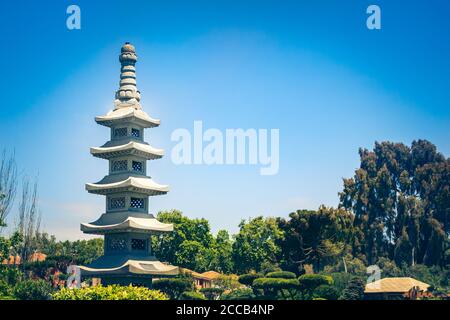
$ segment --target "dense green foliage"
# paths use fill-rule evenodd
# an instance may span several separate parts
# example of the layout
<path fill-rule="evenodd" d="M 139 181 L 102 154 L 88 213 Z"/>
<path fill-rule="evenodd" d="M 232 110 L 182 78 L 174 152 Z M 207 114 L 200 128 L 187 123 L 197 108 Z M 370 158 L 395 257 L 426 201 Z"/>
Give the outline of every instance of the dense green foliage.
<path fill-rule="evenodd" d="M 297 273 L 303 271 L 303 265 L 308 264 L 313 265 L 316 272 L 322 270 L 325 265 L 336 264 L 343 255 L 350 249 L 348 244 L 350 241 L 353 229 L 353 215 L 342 209 L 338 209 L 328 208 L 321 206 L 318 211 L 304 210 L 300 210 L 289 215 L 289 219 L 278 219 L 280 229 L 284 231 L 284 237 L 279 242 L 281 250 L 280 258 L 281 266 L 286 269 Z"/>
<path fill-rule="evenodd" d="M 358 277 L 353 277 L 349 282 L 347 286 L 343 291 L 340 297 L 341 300 L 360 300 L 363 298 L 365 285 L 363 281 Z"/>
<path fill-rule="evenodd" d="M 237 274 L 246 273 L 252 270 L 259 272 L 263 269 L 264 264 L 277 264 L 277 256 L 280 252 L 280 248 L 276 243 L 283 238 L 283 234 L 274 218 L 269 218 L 257 217 L 248 221 L 243 220 L 239 225 L 240 229 L 232 246 L 232 253 L 235 271 Z"/>
<path fill-rule="evenodd" d="M 252 289 L 248 288 L 238 288 L 222 294 L 220 298 L 223 300 L 252 300 L 256 298 L 254 294 Z"/>
<path fill-rule="evenodd" d="M 188 278 L 167 278 L 163 279 L 159 279 L 154 281 L 152 285 L 152 289 L 159 290 L 165 293 L 172 299 L 179 299 L 182 293 L 186 291 L 189 291 L 193 289 L 193 284 L 192 279 Z"/>
<path fill-rule="evenodd" d="M 175 230 L 171 233 L 152 237 L 152 245 L 155 253 L 161 260 L 199 272 L 203 272 L 209 270 L 215 270 L 225 273 L 230 273 L 233 269 L 231 258 L 231 240 L 227 231 L 223 230 L 219 231 L 216 237 L 211 234 L 209 223 L 206 219 L 190 219 L 182 215 L 180 211 L 174 210 L 166 212 L 160 212 L 157 217 L 161 221 L 165 223 L 172 223 Z"/>
<path fill-rule="evenodd" d="M 206 298 L 202 293 L 194 291 L 185 291 L 187 292 L 183 292 L 180 297 L 180 300 L 206 300 Z"/>
<path fill-rule="evenodd" d="M 0 299 L 9 299 L 14 297 L 14 288 L 24 277 L 23 273 L 17 268 L 13 267 L 13 268 L 3 265 L 0 265 Z"/>
<path fill-rule="evenodd" d="M 208 300 L 217 300 L 224 291 L 224 289 L 219 287 L 212 287 L 208 288 L 201 288 L 200 291 Z"/>
<path fill-rule="evenodd" d="M 31 280 L 27 280 L 21 281 L 17 283 L 13 290 L 13 294 L 17 299 L 24 300 L 47 300 L 51 298 L 51 293 L 54 291 L 50 284 L 47 281 L 39 279 L 37 280 Z"/>
<path fill-rule="evenodd" d="M 355 232 L 352 243 L 352 253 L 369 264 L 375 264 L 382 256 L 395 261 L 397 265 L 405 264 L 409 265 L 420 264 L 445 266 L 450 261 L 446 261 L 450 230 L 450 160 L 437 151 L 434 145 L 424 140 L 417 140 L 409 147 L 401 143 L 384 142 L 375 144 L 374 150 L 360 149 L 361 167 L 356 170 L 353 178 L 344 179 L 344 188 L 340 195 L 341 207 L 351 210 L 355 216 L 354 222 Z"/>
<path fill-rule="evenodd" d="M 337 300 L 339 296 L 339 292 L 338 291 L 334 286 L 330 285 L 321 285 L 314 289 L 313 296 L 312 294 L 313 299 L 321 298 L 327 300 Z"/>
<path fill-rule="evenodd" d="M 293 299 L 295 296 L 299 287 L 299 281 L 296 279 L 271 278 L 258 278 L 253 281 L 252 287 L 258 290 L 262 290 L 264 297 L 270 299 L 277 299 L 279 295 L 284 299 L 288 299 L 289 298 Z"/>
<path fill-rule="evenodd" d="M 151 290 L 145 287 L 123 286 L 111 285 L 113 286 L 98 286 L 75 289 L 64 288 L 52 295 L 53 300 L 168 300 L 168 296 L 157 290 Z"/>
<path fill-rule="evenodd" d="M 310 299 L 314 297 L 315 292 L 319 287 L 324 286 L 330 286 L 334 284 L 333 278 L 331 276 L 318 274 L 306 274 L 299 277 L 298 282 L 299 280 L 299 288 L 303 298 Z"/>
<path fill-rule="evenodd" d="M 239 282 L 240 283 L 244 285 L 250 286 L 254 283 L 253 282 L 255 279 L 263 277 L 264 276 L 258 273 L 250 273 L 239 276 L 238 280 Z"/>
<path fill-rule="evenodd" d="M 265 275 L 266 278 L 279 278 L 290 279 L 294 279 L 297 277 L 295 273 L 287 271 L 273 271 L 275 272 L 270 272 Z"/>
<path fill-rule="evenodd" d="M 433 292 L 450 293 L 450 252 L 449 245 L 450 223 L 450 160 L 437 151 L 435 146 L 426 140 L 413 141 L 411 146 L 389 142 L 375 143 L 374 150 L 360 149 L 360 165 L 351 178 L 344 180 L 338 208 L 321 206 L 316 210 L 298 210 L 283 218 L 259 217 L 241 221 L 238 232 L 232 236 L 223 229 L 212 235 L 209 222 L 205 219 L 191 219 L 176 210 L 157 213 L 159 221 L 174 224 L 174 232 L 151 237 L 153 251 L 160 260 L 198 272 L 214 270 L 231 276 L 213 280 L 215 288 L 202 289 L 200 294 L 193 289 L 192 279 L 175 278 L 156 280 L 153 286 L 172 299 L 262 299 L 338 299 L 353 300 L 363 298 L 367 266 L 375 264 L 380 268 L 382 277 L 411 277 L 430 284 Z M 33 251 L 48 254 L 44 262 L 31 262 L 23 258 L 23 263 L 15 267 L 0 266 L 0 297 L 23 299 L 31 298 L 30 293 L 43 299 L 48 296 L 48 286 L 31 279 L 39 278 L 56 287 L 65 277 L 64 273 L 70 264 L 87 264 L 103 253 L 103 240 L 57 241 L 55 237 L 31 228 L 37 232 L 24 232 L 25 228 L 18 229 L 9 237 L 0 236 L 0 260 L 12 256 L 28 257 Z M 135 289 L 108 288 L 71 292 L 63 289 L 61 295 L 74 295 L 91 299 L 112 295 L 136 297 Z M 7 198 L 0 190 L 0 202 Z M 7 221 L 0 221 L 0 226 L 5 225 Z"/>
<path fill-rule="evenodd" d="M 56 241 L 55 236 L 50 236 L 46 233 L 39 233 L 36 237 L 36 250 L 45 254 L 51 257 L 70 257 L 73 263 L 82 265 L 84 264 L 88 264 L 103 254 L 103 238 L 96 238 L 88 240 L 66 241 Z"/>

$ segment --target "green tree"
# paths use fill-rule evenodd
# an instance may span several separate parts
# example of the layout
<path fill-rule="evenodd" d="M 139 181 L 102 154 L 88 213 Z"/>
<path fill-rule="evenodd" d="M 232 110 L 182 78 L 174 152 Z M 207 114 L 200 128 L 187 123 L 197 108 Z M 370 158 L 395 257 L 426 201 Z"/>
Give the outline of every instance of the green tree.
<path fill-rule="evenodd" d="M 349 282 L 347 286 L 343 291 L 342 294 L 339 299 L 342 300 L 362 300 L 364 297 L 365 284 L 364 283 L 359 277 L 353 277 Z"/>
<path fill-rule="evenodd" d="M 156 255 L 160 260 L 168 262 L 172 264 L 202 272 L 210 269 L 214 267 L 215 255 L 217 252 L 215 245 L 215 240 L 210 231 L 209 222 L 205 219 L 190 219 L 182 215 L 181 211 L 173 210 L 171 211 L 159 212 L 157 217 L 161 222 L 174 224 L 174 231 L 170 233 L 151 237 L 152 247 Z"/>
<path fill-rule="evenodd" d="M 348 212 L 342 209 L 334 209 L 321 206 L 318 211 L 303 210 L 299 210 L 290 214 L 288 219 L 278 219 L 279 228 L 284 231 L 284 237 L 279 242 L 281 249 L 280 259 L 283 268 L 298 273 L 302 272 L 304 264 L 312 264 L 316 272 L 322 270 L 325 265 L 334 263 L 345 253 L 352 236 L 352 230 L 353 216 Z"/>
<path fill-rule="evenodd" d="M 214 244 L 213 253 L 212 255 L 214 260 L 212 262 L 211 269 L 215 270 L 215 271 L 227 274 L 232 273 L 234 268 L 232 257 L 232 241 L 229 234 L 226 230 L 219 230 L 215 239 Z"/>
<path fill-rule="evenodd" d="M 448 246 L 450 207 L 450 160 L 439 153 L 433 144 L 425 140 L 417 140 L 409 147 L 401 143 L 384 142 L 380 143 L 376 142 L 373 151 L 360 149 L 360 167 L 355 172 L 354 177 L 344 180 L 344 187 L 340 195 L 340 206 L 352 211 L 355 215 L 354 224 L 357 230 L 353 243 L 353 255 L 364 257 L 368 264 L 373 264 L 380 258 L 384 257 L 412 265 L 419 263 L 444 265 L 445 251 Z"/>
<path fill-rule="evenodd" d="M 259 271 L 261 270 L 264 263 L 276 264 L 277 262 L 276 257 L 280 254 L 280 249 L 277 244 L 283 237 L 283 233 L 278 226 L 276 220 L 272 218 L 257 217 L 248 221 L 243 220 L 239 225 L 240 229 L 238 234 L 235 236 L 235 240 L 232 246 L 232 255 L 236 273 L 246 273 L 252 270 Z"/>

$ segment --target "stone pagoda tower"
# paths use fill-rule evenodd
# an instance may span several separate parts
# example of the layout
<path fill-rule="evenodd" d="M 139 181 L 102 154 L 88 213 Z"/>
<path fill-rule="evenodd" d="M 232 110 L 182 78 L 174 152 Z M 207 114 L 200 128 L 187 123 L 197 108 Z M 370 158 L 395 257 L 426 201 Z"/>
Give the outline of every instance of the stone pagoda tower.
<path fill-rule="evenodd" d="M 171 276 L 179 274 L 178 267 L 173 266 L 162 263 L 153 256 L 150 243 L 150 235 L 173 231 L 173 225 L 159 222 L 149 211 L 149 196 L 162 195 L 168 193 L 168 186 L 158 184 L 146 175 L 147 167 L 147 160 L 160 159 L 163 155 L 163 150 L 154 148 L 144 141 L 144 129 L 159 126 L 160 121 L 152 118 L 142 110 L 140 103 L 140 93 L 136 86 L 135 64 L 137 60 L 134 46 L 128 43 L 122 46 L 119 58 L 121 64 L 120 87 L 115 96 L 114 109 L 105 115 L 96 117 L 96 123 L 111 128 L 111 140 L 100 147 L 95 147 L 90 150 L 92 155 L 109 161 L 109 174 L 97 183 L 89 183 L 85 185 L 88 192 L 106 196 L 106 212 L 102 214 L 100 218 L 94 222 L 81 224 L 81 229 L 84 233 L 104 235 L 104 255 L 88 266 L 80 266 L 83 277 L 101 277 L 103 285 L 115 283 L 125 285 L 131 284 L 151 286 L 152 277 Z"/>

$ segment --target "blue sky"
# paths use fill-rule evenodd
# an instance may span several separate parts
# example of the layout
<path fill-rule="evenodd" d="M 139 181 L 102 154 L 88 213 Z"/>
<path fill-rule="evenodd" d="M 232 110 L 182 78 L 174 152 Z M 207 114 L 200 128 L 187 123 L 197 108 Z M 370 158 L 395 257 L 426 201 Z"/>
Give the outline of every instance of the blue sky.
<path fill-rule="evenodd" d="M 280 172 L 274 176 L 259 176 L 259 166 L 175 166 L 168 157 L 149 163 L 150 174 L 157 181 L 172 186 L 168 195 L 150 198 L 151 212 L 177 207 L 190 217 L 205 217 L 210 221 L 213 231 L 223 228 L 235 232 L 240 219 L 261 215 L 285 216 L 299 208 L 315 209 L 321 204 L 337 205 L 343 177 L 350 177 L 358 164 L 358 147 L 372 148 L 374 141 L 389 140 L 408 144 L 419 138 L 431 140 L 447 157 L 450 152 L 450 60 L 449 1 L 360 0 L 356 1 L 89 1 L 19 1 L 1 3 L 0 18 L 1 49 L 0 54 L 2 101 L 0 108 L 0 147 L 15 150 L 21 175 L 38 176 L 40 200 L 44 229 L 62 239 L 84 238 L 78 223 L 96 219 L 104 210 L 104 197 L 87 194 L 83 184 L 100 180 L 107 172 L 107 162 L 90 156 L 88 147 L 102 145 L 109 137 L 108 129 L 95 124 L 94 117 L 111 109 L 119 78 L 118 53 L 123 42 L 130 41 L 135 45 L 138 53 L 137 76 L 144 109 L 151 115 L 162 120 L 162 125 L 146 134 L 151 145 L 165 149 L 168 156 L 175 143 L 170 141 L 170 135 L 177 127 L 192 130 L 194 120 L 202 120 L 205 128 L 276 128 L 280 129 Z M 366 28 L 366 7 L 371 4 L 380 5 L 382 12 L 382 30 L 371 31 Z M 76 3 L 81 9 L 81 30 L 69 31 L 66 27 L 66 7 Z M 8 221 L 13 224 L 15 210 Z"/>

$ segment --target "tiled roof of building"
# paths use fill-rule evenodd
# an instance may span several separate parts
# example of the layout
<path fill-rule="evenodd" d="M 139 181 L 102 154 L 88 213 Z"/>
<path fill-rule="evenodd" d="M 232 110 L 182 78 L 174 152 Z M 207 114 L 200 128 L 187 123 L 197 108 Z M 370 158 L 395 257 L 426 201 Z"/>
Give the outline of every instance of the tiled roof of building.
<path fill-rule="evenodd" d="M 392 278 L 387 278 L 381 279 L 366 285 L 365 289 L 365 293 L 405 293 L 409 291 L 414 287 L 418 287 L 422 291 L 426 291 L 430 285 L 412 278 L 408 277 L 394 277 Z"/>

